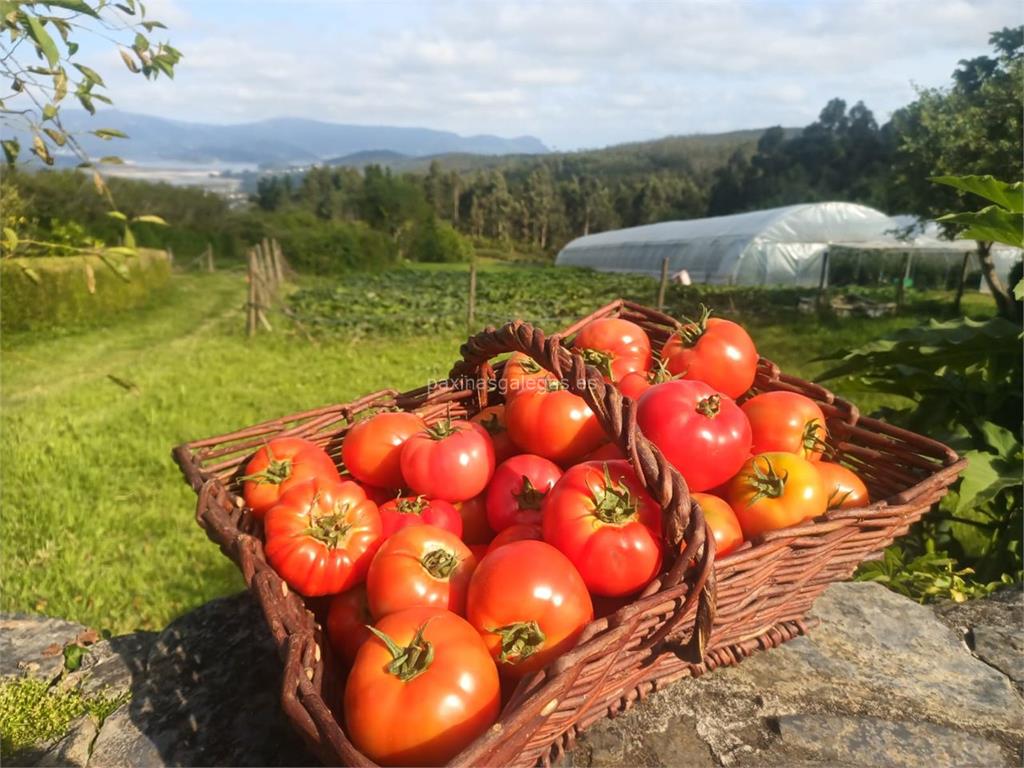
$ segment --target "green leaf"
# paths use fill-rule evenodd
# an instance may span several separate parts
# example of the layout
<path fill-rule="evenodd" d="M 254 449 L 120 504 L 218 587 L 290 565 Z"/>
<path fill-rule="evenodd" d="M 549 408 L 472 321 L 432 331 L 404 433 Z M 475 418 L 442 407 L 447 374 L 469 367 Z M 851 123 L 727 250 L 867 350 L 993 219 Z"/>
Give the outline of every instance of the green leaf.
<path fill-rule="evenodd" d="M 138 252 L 135 248 L 123 246 L 114 246 L 112 247 L 108 247 L 103 250 L 103 253 L 110 255 L 116 255 L 130 257 L 136 256 Z"/>
<path fill-rule="evenodd" d="M 1015 298 L 1019 301 L 1024 301 L 1024 279 L 1020 279 L 1013 289 L 1013 294 Z"/>
<path fill-rule="evenodd" d="M 64 147 L 67 140 L 67 136 L 64 132 L 54 129 L 48 128 L 44 128 L 44 133 L 58 146 Z"/>
<path fill-rule="evenodd" d="M 25 265 L 21 265 L 21 269 L 24 274 L 32 281 L 37 284 L 41 284 L 42 282 L 40 277 L 38 273 L 33 269 Z"/>
<path fill-rule="evenodd" d="M 127 68 L 134 73 L 138 73 L 140 70 L 138 65 L 128 52 L 124 49 L 120 47 L 119 52 L 121 57 Z"/>
<path fill-rule="evenodd" d="M 94 18 L 100 18 L 97 12 L 87 3 L 82 0 L 45 0 L 44 4 L 49 7 L 54 8 L 60 8 L 88 15 Z"/>
<path fill-rule="evenodd" d="M 133 249 L 136 247 L 136 241 L 133 233 L 130 228 L 126 226 L 123 238 L 123 245 L 128 248 Z"/>
<path fill-rule="evenodd" d="M 123 165 L 124 161 L 121 157 L 115 156 L 103 156 L 97 161 L 101 164 L 106 164 Z"/>
<path fill-rule="evenodd" d="M 141 215 L 133 218 L 132 222 L 138 222 L 155 224 L 163 226 L 168 226 L 166 221 L 158 215 Z"/>
<path fill-rule="evenodd" d="M 26 13 L 25 16 L 28 26 L 28 32 L 30 36 L 36 44 L 38 49 L 43 53 L 51 67 L 55 67 L 59 60 L 59 55 L 57 47 L 51 36 L 46 31 L 38 18 L 33 13 Z"/>
<path fill-rule="evenodd" d="M 42 138 L 38 134 L 33 136 L 33 143 L 32 152 L 42 160 L 47 165 L 53 165 L 54 161 L 49 152 L 49 150 Z"/>
<path fill-rule="evenodd" d="M 107 212 L 108 217 L 113 218 L 120 221 L 125 222 L 127 221 L 127 216 L 123 213 L 116 210 L 112 210 Z"/>
<path fill-rule="evenodd" d="M 94 70 L 84 65 L 75 63 L 74 66 L 90 81 L 101 86 L 106 86 L 101 76 Z"/>
<path fill-rule="evenodd" d="M 955 223 L 964 225 L 966 229 L 959 233 L 956 238 L 998 242 L 1020 248 L 1024 246 L 1024 214 L 1011 212 L 997 205 L 990 205 L 979 211 L 947 214 L 936 219 L 940 223 Z"/>
<path fill-rule="evenodd" d="M 128 135 L 119 130 L 114 129 L 101 128 L 89 132 L 104 140 L 109 140 L 113 138 L 123 138 L 127 139 Z"/>
<path fill-rule="evenodd" d="M 1008 462 L 993 454 L 981 451 L 967 451 L 964 455 L 968 462 L 959 487 L 959 498 L 954 513 L 959 514 L 972 509 L 996 495 L 1000 491 L 1006 488 L 1021 484 L 1018 462 Z"/>
<path fill-rule="evenodd" d="M 93 105 L 91 96 L 85 92 L 77 92 L 76 95 L 85 110 L 86 109 L 92 116 L 96 114 L 95 106 Z"/>
<path fill-rule="evenodd" d="M 42 114 L 43 120 L 52 120 L 57 114 L 57 109 L 55 105 L 51 104 L 45 104 L 42 110 Z"/>
<path fill-rule="evenodd" d="M 156 28 L 167 29 L 166 25 L 161 22 L 157 21 L 147 21 L 141 22 L 141 26 L 142 26 L 149 32 Z"/>
<path fill-rule="evenodd" d="M 971 175 L 957 176 L 946 175 L 942 176 L 929 177 L 931 181 L 949 186 L 965 192 L 973 193 L 1014 213 L 1024 213 L 1024 182 L 1007 183 L 997 179 L 990 175 Z"/>
<path fill-rule="evenodd" d="M 68 55 L 69 57 L 74 55 L 79 49 L 79 44 L 73 41 L 67 42 Z"/>
<path fill-rule="evenodd" d="M 986 421 L 981 425 L 980 429 L 988 445 L 1000 456 L 1006 458 L 1012 458 L 1021 452 L 1021 445 L 1017 438 L 1012 431 L 990 421 Z"/>
<path fill-rule="evenodd" d="M 133 46 L 135 50 L 141 52 L 149 49 L 150 45 L 148 39 L 140 33 L 137 33 L 135 37 Z"/>
<path fill-rule="evenodd" d="M 88 653 L 88 649 L 75 643 L 71 643 L 64 648 L 63 653 L 65 670 L 72 672 L 80 668 L 84 656 Z"/>
<path fill-rule="evenodd" d="M 17 160 L 20 150 L 20 144 L 18 140 L 14 138 L 0 141 L 6 160 L 9 165 L 13 165 Z"/>
<path fill-rule="evenodd" d="M 3 231 L 4 247 L 10 252 L 15 251 L 18 245 L 19 239 L 15 230 L 9 227 L 4 227 Z"/>

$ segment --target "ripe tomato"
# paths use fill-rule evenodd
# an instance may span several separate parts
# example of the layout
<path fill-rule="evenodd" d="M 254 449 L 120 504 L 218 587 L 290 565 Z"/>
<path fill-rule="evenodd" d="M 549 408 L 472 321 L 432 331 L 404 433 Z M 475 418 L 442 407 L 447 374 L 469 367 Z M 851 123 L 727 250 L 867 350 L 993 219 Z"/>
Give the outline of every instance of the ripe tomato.
<path fill-rule="evenodd" d="M 639 400 L 640 396 L 652 386 L 670 380 L 674 378 L 665 367 L 664 362 L 659 359 L 654 369 L 647 371 L 635 371 L 628 374 L 616 383 L 622 394 L 635 400 Z"/>
<path fill-rule="evenodd" d="M 243 498 L 255 517 L 261 519 L 289 490 L 312 480 L 333 481 L 340 482 L 340 476 L 333 462 L 324 450 L 310 441 L 301 438 L 288 437 L 273 439 L 257 451 L 246 466 L 242 478 Z"/>
<path fill-rule="evenodd" d="M 470 545 L 490 543 L 496 533 L 490 527 L 487 519 L 486 504 L 486 492 L 468 500 L 459 502 L 454 505 L 462 520 L 463 527 L 462 540 Z"/>
<path fill-rule="evenodd" d="M 506 415 L 509 434 L 513 441 L 523 452 L 538 455 L 563 465 L 570 464 L 596 448 L 607 439 L 605 433 L 596 416 L 583 399 L 552 383 L 551 389 L 531 390 L 518 395 L 507 407 Z"/>
<path fill-rule="evenodd" d="M 412 608 L 384 617 L 372 629 L 374 636 L 361 647 L 347 681 L 344 696 L 344 712 L 347 734 L 358 749 L 379 765 L 433 766 L 445 764 L 489 728 L 498 716 L 500 705 L 500 687 L 497 669 L 479 634 L 462 618 L 440 609 Z"/>
<path fill-rule="evenodd" d="M 445 419 L 411 436 L 403 447 L 401 455 L 401 470 L 408 486 L 415 492 L 432 498 L 453 502 L 467 500 L 481 493 L 490 480 L 495 468 L 495 458 L 493 444 L 486 430 L 478 424 L 465 421 L 453 421 Z"/>
<path fill-rule="evenodd" d="M 460 614 L 464 611 L 468 583 L 476 564 L 476 559 L 466 545 L 452 533 L 431 525 L 419 525 L 400 529 L 384 542 L 370 566 L 367 576 L 367 590 L 371 614 L 377 618 L 407 608 L 421 606 L 444 608 Z"/>
<path fill-rule="evenodd" d="M 827 435 L 824 415 L 820 408 L 813 400 L 797 393 L 782 391 L 770 391 L 752 397 L 741 406 L 751 425 L 753 453 L 784 451 L 797 454 L 812 461 L 819 460 L 826 445 L 824 439 Z"/>
<path fill-rule="evenodd" d="M 268 561 L 285 581 L 300 594 L 310 597 L 335 594 L 346 590 L 363 579 L 381 539 L 382 525 L 376 504 L 370 501 L 357 483 L 336 481 L 320 482 L 314 481 L 292 489 L 266 515 L 264 523 L 265 551 Z"/>
<path fill-rule="evenodd" d="M 510 403 L 515 397 L 524 392 L 545 389 L 548 383 L 555 381 L 554 375 L 542 367 L 529 356 L 519 352 L 515 352 L 506 361 L 498 391 L 504 395 L 506 404 Z"/>
<path fill-rule="evenodd" d="M 637 423 L 646 437 L 657 445 L 668 461 L 680 471 L 691 492 L 705 491 L 718 485 L 735 475 L 750 454 L 751 436 L 750 424 L 741 409 L 728 397 L 720 394 L 703 382 L 687 380 L 673 380 L 654 386 L 641 397 L 637 407 Z"/>
<path fill-rule="evenodd" d="M 828 495 L 814 464 L 794 454 L 782 452 L 770 452 L 757 455 L 748 460 L 737 475 L 729 483 L 726 490 L 726 500 L 735 512 L 746 539 L 751 539 L 765 532 L 791 526 L 826 513 Z"/>
<path fill-rule="evenodd" d="M 496 463 L 500 463 L 520 452 L 508 435 L 505 420 L 505 404 L 499 404 L 486 407 L 470 419 L 473 423 L 478 423 L 486 429 L 491 438 L 494 447 Z"/>
<path fill-rule="evenodd" d="M 580 463 L 570 468 L 549 493 L 544 503 L 542 527 L 544 540 L 564 553 L 579 571 L 590 591 L 596 595 L 619 596 L 637 592 L 656 575 L 662 563 L 661 511 L 626 461 Z"/>
<path fill-rule="evenodd" d="M 452 503 L 440 500 L 429 500 L 422 496 L 400 496 L 386 502 L 379 507 L 384 539 L 390 536 L 398 529 L 414 525 L 430 524 L 449 531 L 461 538 L 463 531 L 462 519 Z"/>
<path fill-rule="evenodd" d="M 579 463 L 595 461 L 624 460 L 627 459 L 620 448 L 614 443 L 608 442 L 588 454 Z"/>
<path fill-rule="evenodd" d="M 329 606 L 326 625 L 328 636 L 332 647 L 346 665 L 351 665 L 360 647 L 371 635 L 366 626 L 373 622 L 368 605 L 365 584 L 359 584 L 332 598 Z"/>
<path fill-rule="evenodd" d="M 671 374 L 706 383 L 723 394 L 735 399 L 745 393 L 751 386 L 755 378 L 758 354 L 753 342 L 745 330 L 734 322 L 717 318 L 709 318 L 710 311 L 705 308 L 699 321 L 686 324 L 665 343 L 660 356 Z"/>
<path fill-rule="evenodd" d="M 470 581 L 466 618 L 480 634 L 502 673 L 519 678 L 540 669 L 571 648 L 585 627 L 593 618 L 593 606 L 585 584 L 573 564 L 557 549 L 541 541 L 516 541 L 497 550 L 481 562 Z"/>
<path fill-rule="evenodd" d="M 718 496 L 702 493 L 693 493 L 691 498 L 699 503 L 704 513 L 705 520 L 710 527 L 716 543 L 716 559 L 728 554 L 740 546 L 743 542 L 743 533 L 736 516 L 729 504 Z"/>
<path fill-rule="evenodd" d="M 488 554 L 499 548 L 516 541 L 527 540 L 543 540 L 542 526 L 538 523 L 532 524 L 517 524 L 508 527 L 496 535 L 487 548 Z"/>
<path fill-rule="evenodd" d="M 375 502 L 379 506 L 392 500 L 395 494 L 393 490 L 382 488 L 364 483 L 359 483 L 369 499 Z"/>
<path fill-rule="evenodd" d="M 573 347 L 581 351 L 587 363 L 597 368 L 609 382 L 617 382 L 630 373 L 647 371 L 651 366 L 651 348 L 650 341 L 645 331 L 635 323 L 618 318 L 602 318 L 591 321 L 578 332 L 573 343 Z"/>
<path fill-rule="evenodd" d="M 544 497 L 562 475 L 561 469 L 554 463 L 540 456 L 529 454 L 521 454 L 510 459 L 497 467 L 486 494 L 487 519 L 491 528 L 497 533 L 514 524 L 540 523 L 541 509 Z"/>
<path fill-rule="evenodd" d="M 400 456 L 403 445 L 408 438 L 425 428 L 424 422 L 418 415 L 406 412 L 382 412 L 355 424 L 345 437 L 342 447 L 342 457 L 346 468 L 359 481 L 387 489 L 398 489 L 404 485 L 400 464 Z"/>
<path fill-rule="evenodd" d="M 870 505 L 870 500 L 868 490 L 863 482 L 853 471 L 842 465 L 830 462 L 820 461 L 814 464 L 822 481 L 828 501 L 828 509 L 860 508 Z"/>

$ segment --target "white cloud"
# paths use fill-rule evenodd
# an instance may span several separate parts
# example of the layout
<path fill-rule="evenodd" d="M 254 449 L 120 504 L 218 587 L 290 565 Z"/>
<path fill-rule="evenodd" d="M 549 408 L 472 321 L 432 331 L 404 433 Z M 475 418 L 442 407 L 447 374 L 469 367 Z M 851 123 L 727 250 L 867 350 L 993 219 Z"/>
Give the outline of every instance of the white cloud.
<path fill-rule="evenodd" d="M 945 85 L 959 58 L 985 53 L 989 31 L 1021 22 L 1020 7 L 1012 0 L 833 0 L 819 3 L 724 0 L 717 2 L 529 2 L 420 4 L 290 3 L 286 15 L 270 4 L 160 0 L 152 5 L 151 16 L 168 21 L 170 39 L 186 54 L 175 80 L 147 83 L 122 71 L 114 54 L 108 64 L 110 91 L 119 108 L 180 118 L 222 122 L 287 115 L 369 124 L 424 125 L 467 133 L 534 134 L 559 147 L 591 146 L 655 135 L 809 122 L 831 96 L 865 101 L 880 120 L 913 97 L 913 84 Z"/>

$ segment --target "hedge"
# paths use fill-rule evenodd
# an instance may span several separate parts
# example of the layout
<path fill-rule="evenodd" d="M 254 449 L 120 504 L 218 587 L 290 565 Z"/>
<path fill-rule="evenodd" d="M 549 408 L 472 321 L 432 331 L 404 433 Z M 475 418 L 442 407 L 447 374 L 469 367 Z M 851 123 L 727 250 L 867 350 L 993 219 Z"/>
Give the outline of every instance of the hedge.
<path fill-rule="evenodd" d="M 35 330 L 47 328 L 97 324 L 104 321 L 118 312 L 145 304 L 153 292 L 168 285 L 171 272 L 171 264 L 165 251 L 139 249 L 136 256 L 107 256 L 111 263 L 126 270 L 127 280 L 97 256 L 46 257 L 5 259 L 0 262 L 0 326 L 4 330 Z"/>

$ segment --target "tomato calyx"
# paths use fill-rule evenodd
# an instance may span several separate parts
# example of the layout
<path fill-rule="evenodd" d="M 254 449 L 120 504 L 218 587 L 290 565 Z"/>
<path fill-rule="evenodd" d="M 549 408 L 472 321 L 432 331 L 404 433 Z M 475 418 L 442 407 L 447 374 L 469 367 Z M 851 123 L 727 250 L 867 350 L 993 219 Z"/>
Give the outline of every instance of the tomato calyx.
<path fill-rule="evenodd" d="M 812 454 L 818 452 L 825 453 L 828 449 L 828 445 L 819 435 L 825 430 L 819 419 L 815 418 L 807 421 L 804 428 L 801 439 L 801 445 L 808 454 Z"/>
<path fill-rule="evenodd" d="M 517 363 L 524 372 L 530 374 L 534 374 L 538 373 L 542 370 L 540 365 L 530 357 L 525 356 L 521 359 L 517 360 Z"/>
<path fill-rule="evenodd" d="M 429 503 L 425 501 L 423 495 L 419 495 L 414 498 L 404 498 L 400 496 L 396 498 L 395 509 L 400 514 L 411 514 L 421 516 L 424 510 L 429 507 Z"/>
<path fill-rule="evenodd" d="M 714 394 L 700 400 L 696 407 L 696 411 L 703 416 L 710 418 L 717 416 L 721 408 L 721 398 L 719 394 Z"/>
<path fill-rule="evenodd" d="M 290 477 L 292 469 L 292 462 L 291 458 L 279 459 L 275 458 L 268 444 L 265 448 L 268 459 L 268 466 L 259 472 L 239 477 L 239 482 L 253 482 L 257 484 L 264 484 L 279 485 Z"/>
<path fill-rule="evenodd" d="M 423 637 L 424 631 L 430 619 L 420 626 L 408 646 L 403 647 L 398 645 L 391 637 L 370 625 L 366 625 L 368 630 L 375 636 L 384 643 L 393 658 L 385 667 L 388 672 L 396 676 L 404 682 L 408 682 L 426 671 L 434 660 L 434 649 L 432 644 Z"/>
<path fill-rule="evenodd" d="M 499 435 L 507 430 L 495 413 L 491 413 L 486 418 L 479 421 L 478 423 L 491 435 Z"/>
<path fill-rule="evenodd" d="M 650 384 L 654 385 L 675 379 L 680 377 L 677 375 L 673 375 L 668 369 L 665 361 L 658 358 L 655 362 L 655 366 L 647 375 L 647 379 Z"/>
<path fill-rule="evenodd" d="M 601 374 L 609 379 L 613 379 L 612 367 L 613 355 L 594 349 L 587 348 L 580 350 L 584 362 L 598 369 Z"/>
<path fill-rule="evenodd" d="M 460 562 L 457 556 L 446 549 L 440 548 L 429 552 L 421 558 L 420 563 L 428 573 L 435 578 L 442 580 L 448 579 Z"/>
<path fill-rule="evenodd" d="M 432 425 L 426 427 L 425 433 L 431 440 L 440 441 L 456 433 L 457 429 L 453 425 L 451 418 L 448 416 L 443 420 L 439 421 Z"/>
<path fill-rule="evenodd" d="M 838 487 L 830 493 L 826 503 L 826 509 L 829 511 L 837 510 L 842 508 L 848 498 L 853 492 L 852 490 L 847 490 L 842 493 Z"/>
<path fill-rule="evenodd" d="M 330 549 L 336 549 L 343 543 L 348 532 L 352 526 L 348 519 L 349 502 L 336 502 L 330 513 L 317 515 L 315 511 L 319 500 L 319 493 L 311 502 L 309 510 L 309 526 L 295 535 L 302 536 L 309 536 L 322 543 Z"/>
<path fill-rule="evenodd" d="M 499 662 L 514 664 L 522 662 L 541 649 L 546 641 L 546 636 L 536 621 L 521 622 L 522 621 L 487 630 L 501 638 L 501 652 L 498 658 Z"/>
<path fill-rule="evenodd" d="M 515 497 L 519 510 L 533 510 L 537 511 L 541 510 L 542 504 L 547 492 L 536 488 L 527 476 L 523 475 L 523 480 L 520 492 L 511 494 Z"/>
<path fill-rule="evenodd" d="M 622 483 L 616 484 L 611 478 L 608 464 L 604 463 L 604 485 L 593 493 L 594 510 L 593 515 L 602 522 L 608 524 L 619 525 L 636 519 L 638 512 L 638 505 L 626 485 Z"/>
<path fill-rule="evenodd" d="M 747 506 L 751 506 L 762 499 L 769 498 L 778 498 L 783 495 L 788 477 L 788 470 L 781 475 L 777 474 L 769 459 L 765 458 L 764 462 L 767 467 L 766 471 L 760 468 L 756 459 L 752 465 L 754 475 L 749 478 L 749 484 L 757 490 L 754 496 L 748 501 Z"/>
<path fill-rule="evenodd" d="M 694 347 L 707 330 L 707 322 L 713 311 L 705 305 L 701 303 L 700 308 L 701 313 L 698 320 L 694 321 L 684 317 L 686 324 L 680 326 L 677 332 L 683 347 Z"/>

